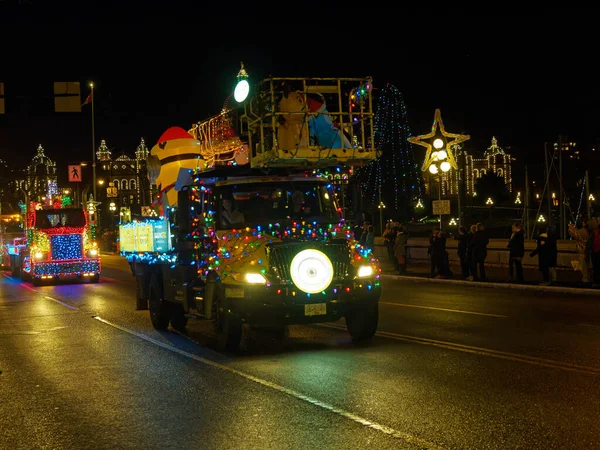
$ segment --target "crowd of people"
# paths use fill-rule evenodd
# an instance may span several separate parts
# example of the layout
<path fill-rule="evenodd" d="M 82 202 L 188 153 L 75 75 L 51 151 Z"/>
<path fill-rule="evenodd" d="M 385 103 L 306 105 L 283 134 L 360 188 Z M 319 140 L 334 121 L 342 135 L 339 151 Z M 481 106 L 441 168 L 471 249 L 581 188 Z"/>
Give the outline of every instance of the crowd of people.
<path fill-rule="evenodd" d="M 582 283 L 587 286 L 600 287 L 600 228 L 595 217 L 569 226 L 569 236 L 576 241 L 577 260 L 573 261 L 573 269 L 582 272 Z M 460 264 L 460 275 L 462 279 L 473 281 L 487 281 L 485 264 L 489 239 L 483 223 L 477 223 L 468 228 L 461 226 L 453 237 L 457 242 L 457 253 Z M 528 255 L 533 258 L 537 256 L 538 268 L 542 277 L 541 285 L 551 285 L 557 282 L 558 249 L 557 244 L 558 237 L 555 228 L 550 226 L 538 231 L 536 238 L 536 248 Z M 406 274 L 408 231 L 402 223 L 388 222 L 382 236 L 387 250 L 389 260 L 393 262 L 397 274 Z M 523 260 L 526 254 L 524 229 L 520 223 L 512 225 L 512 232 L 506 246 L 509 252 L 508 276 L 506 281 L 516 283 L 524 283 Z M 448 237 L 443 230 L 434 228 L 429 241 L 430 276 L 436 278 L 446 278 L 453 277 L 449 262 L 449 257 L 446 245 Z M 374 244 L 373 226 L 365 222 L 360 232 L 359 243 L 368 248 L 372 248 Z"/>

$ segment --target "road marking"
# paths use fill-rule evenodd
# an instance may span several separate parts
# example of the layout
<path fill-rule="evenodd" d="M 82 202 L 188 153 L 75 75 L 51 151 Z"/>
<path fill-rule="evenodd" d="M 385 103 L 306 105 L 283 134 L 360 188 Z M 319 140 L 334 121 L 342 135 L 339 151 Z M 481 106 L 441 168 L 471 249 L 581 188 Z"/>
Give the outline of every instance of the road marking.
<path fill-rule="evenodd" d="M 404 441 L 418 446 L 422 448 L 436 450 L 443 450 L 443 448 L 430 442 L 381 424 L 368 420 L 350 412 L 329 404 L 323 402 L 294 390 L 290 389 L 269 381 L 254 376 L 190 353 L 169 345 L 137 332 L 108 321 L 97 316 L 92 317 L 98 321 L 140 338 L 146 341 L 196 361 L 241 377 L 274 390 L 288 395 L 341 416 L 356 423 L 383 433 L 396 439 Z"/>
<path fill-rule="evenodd" d="M 8 279 L 12 279 L 12 277 L 4 273 L 2 273 L 2 276 Z"/>
<path fill-rule="evenodd" d="M 600 368 L 579 365 L 536 357 L 501 351 L 437 340 L 397 334 L 389 332 L 380 331 L 375 334 L 381 337 L 386 337 L 392 339 L 432 346 L 469 353 L 487 356 L 545 367 L 593 375 L 600 375 Z M 344 326 L 332 324 L 318 324 L 319 326 L 327 328 L 346 330 Z"/>
<path fill-rule="evenodd" d="M 31 291 L 36 292 L 37 292 L 37 290 L 31 287 L 24 283 L 20 283 L 20 287 L 21 286 Z"/>
<path fill-rule="evenodd" d="M 380 300 L 379 304 L 393 305 L 395 306 L 410 307 L 415 308 L 437 310 L 442 311 L 459 313 L 477 315 L 493 317 L 500 318 L 508 318 L 508 316 L 476 312 L 460 310 L 449 309 L 433 307 L 422 306 L 416 305 L 404 304 L 389 302 L 381 302 Z"/>
<path fill-rule="evenodd" d="M 61 301 L 48 296 L 45 296 L 45 298 L 52 301 L 62 305 L 73 310 L 77 311 L 78 309 L 78 308 L 68 304 Z"/>

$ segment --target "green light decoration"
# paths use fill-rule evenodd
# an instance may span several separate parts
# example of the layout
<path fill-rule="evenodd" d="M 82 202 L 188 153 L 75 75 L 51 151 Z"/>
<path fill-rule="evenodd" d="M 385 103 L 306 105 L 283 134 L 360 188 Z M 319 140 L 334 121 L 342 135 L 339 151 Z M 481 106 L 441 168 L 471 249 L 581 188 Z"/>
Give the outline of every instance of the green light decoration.
<path fill-rule="evenodd" d="M 70 196 L 64 196 L 61 198 L 61 202 L 63 209 L 72 205 L 72 200 Z"/>
<path fill-rule="evenodd" d="M 366 199 L 374 206 L 379 204 L 379 192 L 381 189 L 382 201 L 386 204 L 391 205 L 399 212 L 400 218 L 411 218 L 414 204 L 423 196 L 423 182 L 419 168 L 414 156 L 413 148 L 408 139 L 411 135 L 408 123 L 407 110 L 402 94 L 395 86 L 388 83 L 381 90 L 377 102 L 377 108 L 374 119 L 375 137 L 375 147 L 380 155 L 378 159 L 364 168 L 355 170 L 356 175 L 361 181 L 361 186 Z"/>

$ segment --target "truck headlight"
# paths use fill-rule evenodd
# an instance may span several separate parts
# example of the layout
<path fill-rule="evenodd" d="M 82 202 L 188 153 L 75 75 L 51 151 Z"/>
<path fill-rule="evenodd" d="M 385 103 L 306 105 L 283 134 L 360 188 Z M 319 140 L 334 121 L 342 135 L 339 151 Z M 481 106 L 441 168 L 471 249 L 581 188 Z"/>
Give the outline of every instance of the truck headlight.
<path fill-rule="evenodd" d="M 98 255 L 98 250 L 95 248 L 88 250 L 87 255 L 89 257 L 97 257 Z"/>
<path fill-rule="evenodd" d="M 265 284 L 267 281 L 265 277 L 262 274 L 258 273 L 246 273 L 245 275 L 245 279 L 247 283 L 254 284 Z"/>
<path fill-rule="evenodd" d="M 36 251 L 34 254 L 34 259 L 38 261 L 45 260 L 47 259 L 48 254 L 44 252 Z"/>
<path fill-rule="evenodd" d="M 306 249 L 296 254 L 291 263 L 290 272 L 292 280 L 299 289 L 309 294 L 320 293 L 330 285 L 333 279 L 333 267 L 331 261 L 323 252 L 313 249 Z"/>
<path fill-rule="evenodd" d="M 374 272 L 373 267 L 369 265 L 364 265 L 359 267 L 357 275 L 358 278 L 363 278 L 372 276 Z"/>

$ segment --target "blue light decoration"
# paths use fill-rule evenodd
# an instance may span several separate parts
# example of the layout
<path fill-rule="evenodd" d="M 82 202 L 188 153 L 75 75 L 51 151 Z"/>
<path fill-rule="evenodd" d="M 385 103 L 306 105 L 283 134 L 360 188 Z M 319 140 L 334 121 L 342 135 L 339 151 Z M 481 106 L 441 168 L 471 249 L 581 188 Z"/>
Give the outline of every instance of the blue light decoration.
<path fill-rule="evenodd" d="M 65 234 L 63 235 L 54 235 L 50 236 L 51 252 L 52 260 L 70 260 L 82 258 L 82 234 Z"/>
<path fill-rule="evenodd" d="M 413 148 L 408 139 L 411 135 L 407 115 L 407 110 L 402 94 L 395 86 L 388 83 L 381 89 L 374 120 L 375 136 L 375 146 L 380 155 L 377 160 L 365 167 L 356 169 L 354 176 L 361 181 L 361 187 L 366 200 L 374 208 L 379 202 L 379 190 L 381 193 L 383 202 L 394 207 L 402 218 L 411 218 L 412 209 L 423 193 L 423 183 L 420 168 L 415 159 Z"/>

